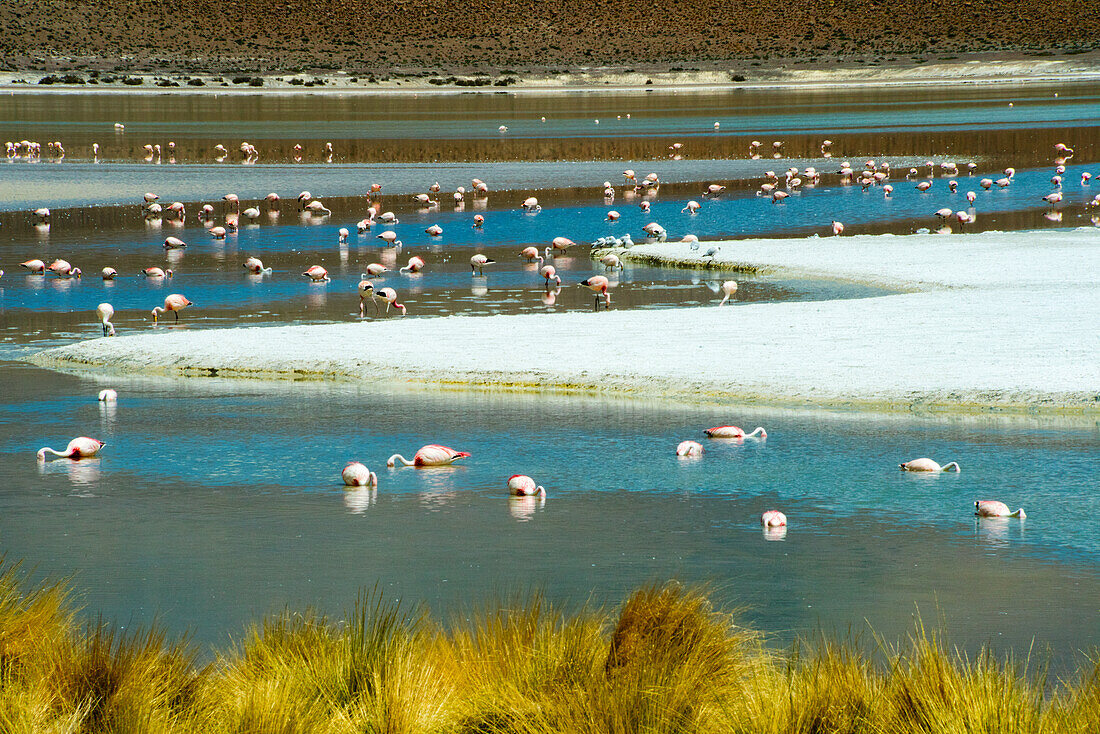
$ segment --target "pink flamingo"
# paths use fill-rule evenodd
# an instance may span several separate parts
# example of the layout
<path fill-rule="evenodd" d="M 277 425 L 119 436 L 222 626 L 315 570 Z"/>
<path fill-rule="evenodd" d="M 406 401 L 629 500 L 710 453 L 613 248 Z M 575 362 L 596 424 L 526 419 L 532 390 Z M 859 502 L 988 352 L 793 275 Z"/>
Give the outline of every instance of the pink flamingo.
<path fill-rule="evenodd" d="M 942 466 L 936 462 L 928 458 L 920 458 L 899 464 L 899 466 L 902 471 L 921 472 L 945 472 L 949 471 L 962 472 L 957 462 L 952 461 L 947 464 Z"/>
<path fill-rule="evenodd" d="M 380 312 L 377 302 L 374 290 L 374 285 L 370 280 L 364 279 L 358 283 L 358 293 L 360 300 L 360 318 L 365 317 L 365 301 L 369 297 L 374 304 L 376 310 L 376 314 Z"/>
<path fill-rule="evenodd" d="M 37 453 L 38 460 L 45 461 L 47 452 L 59 457 L 77 459 L 94 457 L 106 444 L 99 440 L 82 436 L 71 440 L 64 451 L 60 451 L 47 447 L 40 448 Z"/>
<path fill-rule="evenodd" d="M 384 240 L 388 246 L 401 247 L 403 243 L 397 237 L 397 233 L 391 230 L 386 230 L 375 237 Z"/>
<path fill-rule="evenodd" d="M 82 274 L 79 268 L 75 268 L 67 261 L 60 259 L 56 259 L 45 269 L 54 273 L 59 277 L 75 277 L 80 278 Z"/>
<path fill-rule="evenodd" d="M 620 220 L 620 213 L 615 210 L 609 210 L 606 216 L 606 221 L 612 221 L 612 222 Z"/>
<path fill-rule="evenodd" d="M 186 243 L 180 239 L 173 236 L 165 238 L 163 245 L 164 249 L 182 249 L 187 247 Z"/>
<path fill-rule="evenodd" d="M 490 264 L 494 264 L 496 262 L 483 254 L 475 254 L 470 259 L 471 270 L 473 274 L 483 275 L 483 267 Z"/>
<path fill-rule="evenodd" d="M 598 310 L 600 302 L 600 295 L 602 294 L 606 308 L 610 307 L 609 281 L 607 277 L 598 275 L 589 278 L 581 282 L 580 285 L 584 286 L 596 293 L 595 309 Z"/>
<path fill-rule="evenodd" d="M 154 317 L 154 323 L 157 323 L 159 314 L 167 312 L 173 312 L 176 321 L 178 321 L 178 312 L 194 304 L 181 294 L 171 294 L 165 298 L 163 307 L 154 307 L 152 314 Z"/>
<path fill-rule="evenodd" d="M 425 232 L 431 236 L 436 237 L 440 236 L 444 233 L 442 227 L 436 224 L 434 224 L 426 228 Z"/>
<path fill-rule="evenodd" d="M 546 281 L 547 288 L 549 288 L 549 281 L 554 280 L 559 287 L 561 283 L 561 278 L 556 273 L 556 268 L 552 265 L 545 265 L 540 270 L 540 274 Z"/>
<path fill-rule="evenodd" d="M 736 281 L 730 280 L 722 283 L 720 287 L 724 295 L 724 297 L 718 305 L 720 306 L 726 304 L 736 292 L 738 288 Z"/>
<path fill-rule="evenodd" d="M 697 457 L 702 455 L 704 451 L 703 446 L 698 442 L 690 440 L 685 440 L 678 444 L 676 451 L 677 457 Z"/>
<path fill-rule="evenodd" d="M 425 266 L 425 261 L 421 258 L 417 256 L 411 256 L 407 265 L 399 269 L 399 273 L 406 273 L 404 272 L 416 273 L 420 272 Z"/>
<path fill-rule="evenodd" d="M 784 513 L 776 510 L 771 510 L 764 512 L 761 516 L 761 524 L 766 528 L 785 527 L 787 524 L 787 519 Z"/>
<path fill-rule="evenodd" d="M 520 257 L 527 259 L 530 262 L 538 261 L 540 264 L 544 261 L 536 246 L 528 246 L 519 253 Z"/>
<path fill-rule="evenodd" d="M 694 200 L 689 200 L 686 205 L 680 212 L 686 212 L 690 214 L 695 214 L 699 210 L 701 206 L 698 202 Z"/>
<path fill-rule="evenodd" d="M 624 268 L 618 256 L 614 254 L 607 254 L 600 258 L 600 261 L 607 269 L 612 270 L 618 269 L 623 270 Z"/>
<path fill-rule="evenodd" d="M 33 259 L 20 263 L 21 266 L 27 269 L 31 274 L 40 275 L 44 275 L 46 270 L 46 264 L 41 259 Z"/>
<path fill-rule="evenodd" d="M 365 279 L 368 277 L 377 277 L 386 272 L 391 272 L 384 265 L 377 263 L 371 263 L 366 266 L 366 273 L 361 274 L 361 279 Z"/>
<path fill-rule="evenodd" d="M 485 219 L 483 215 L 478 214 L 474 216 L 473 228 L 480 228 L 483 226 Z"/>
<path fill-rule="evenodd" d="M 920 181 L 916 186 L 917 189 L 922 192 L 927 192 L 931 188 L 932 184 L 930 181 Z"/>
<path fill-rule="evenodd" d="M 98 317 L 102 325 L 102 330 L 105 337 L 115 335 L 115 328 L 110 320 L 114 314 L 114 307 L 109 303 L 104 302 L 97 306 L 96 311 Z"/>
<path fill-rule="evenodd" d="M 521 207 L 525 212 L 532 213 L 541 212 L 542 208 L 536 197 L 529 197 L 522 202 Z"/>
<path fill-rule="evenodd" d="M 312 282 L 317 283 L 324 282 L 328 282 L 331 280 L 325 268 L 319 265 L 315 265 L 310 267 L 301 274 L 304 276 L 310 277 Z"/>
<path fill-rule="evenodd" d="M 843 233 L 845 228 L 843 223 L 834 220 L 832 223 L 832 230 L 834 235 L 838 236 Z"/>
<path fill-rule="evenodd" d="M 142 273 L 146 278 L 171 278 L 174 272 L 170 269 L 165 270 L 155 266 L 143 268 Z"/>
<path fill-rule="evenodd" d="M 402 465 L 421 467 L 450 465 L 459 460 L 471 456 L 469 452 L 458 451 L 445 446 L 432 444 L 424 446 L 418 450 L 411 461 L 396 453 L 387 460 L 387 467 L 396 467 L 399 461 Z"/>
<path fill-rule="evenodd" d="M 1027 516 L 1023 508 L 1018 509 L 1016 512 L 1011 512 L 1009 508 L 1005 503 L 998 501 L 975 501 L 975 515 L 979 517 L 992 518 L 1016 517 L 1024 520 Z"/>
<path fill-rule="evenodd" d="M 342 478 L 346 486 L 353 487 L 369 487 L 376 488 L 378 485 L 377 475 L 360 462 L 348 462 L 342 471 Z"/>
<path fill-rule="evenodd" d="M 566 237 L 555 237 L 552 241 L 552 246 L 555 251 L 560 250 L 564 252 L 571 246 L 576 246 L 576 242 Z"/>
<path fill-rule="evenodd" d="M 407 314 L 407 310 L 405 305 L 397 301 L 397 292 L 392 288 L 381 288 L 377 293 L 377 297 L 387 302 L 387 307 L 386 312 L 388 313 L 391 306 L 401 311 L 403 316 Z"/>
<path fill-rule="evenodd" d="M 101 270 L 101 276 L 104 281 L 109 281 L 114 280 L 117 276 L 117 271 L 114 267 L 106 266 Z"/>
<path fill-rule="evenodd" d="M 260 275 L 273 272 L 270 267 L 265 267 L 260 259 L 255 257 L 249 257 L 243 264 L 244 268 L 253 274 Z"/>
<path fill-rule="evenodd" d="M 715 184 L 711 184 L 707 186 L 707 190 L 703 192 L 702 196 L 709 196 L 714 197 L 719 195 L 725 191 L 726 187 L 722 185 Z"/>
<path fill-rule="evenodd" d="M 724 425 L 704 430 L 705 435 L 710 438 L 731 438 L 735 439 L 750 438 L 756 438 L 767 439 L 767 433 L 763 427 L 757 427 L 751 433 L 747 433 L 739 427 L 730 425 Z"/>
<path fill-rule="evenodd" d="M 545 496 L 546 492 L 543 486 L 537 485 L 534 479 L 528 476 L 518 474 L 510 476 L 507 483 L 510 495 L 519 497 L 534 496 Z"/>

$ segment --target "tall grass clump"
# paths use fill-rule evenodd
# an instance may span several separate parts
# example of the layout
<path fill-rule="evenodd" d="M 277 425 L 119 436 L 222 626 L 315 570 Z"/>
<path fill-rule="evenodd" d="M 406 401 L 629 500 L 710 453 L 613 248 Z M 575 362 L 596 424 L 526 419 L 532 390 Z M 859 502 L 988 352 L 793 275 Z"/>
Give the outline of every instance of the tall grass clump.
<path fill-rule="evenodd" d="M 918 620 L 910 637 L 898 643 L 818 636 L 779 650 L 766 646 L 762 633 L 737 625 L 737 614 L 715 607 L 703 590 L 673 582 L 639 588 L 617 609 L 587 605 L 567 611 L 538 593 L 486 605 L 445 626 L 419 608 L 405 609 L 375 593 L 361 593 L 351 611 L 336 619 L 315 610 L 289 611 L 255 622 L 238 641 L 203 664 L 190 643 L 169 638 L 159 626 L 125 633 L 105 622 L 80 623 L 65 584 L 27 584 L 18 566 L 0 561 L 0 732 L 76 734 L 202 732 L 212 734 L 551 734 L 1090 734 L 1100 731 L 1100 665 L 1094 657 L 1067 679 L 1051 680 L 1044 665 L 983 650 L 972 658 L 947 645 L 941 632 L 926 630 Z"/>

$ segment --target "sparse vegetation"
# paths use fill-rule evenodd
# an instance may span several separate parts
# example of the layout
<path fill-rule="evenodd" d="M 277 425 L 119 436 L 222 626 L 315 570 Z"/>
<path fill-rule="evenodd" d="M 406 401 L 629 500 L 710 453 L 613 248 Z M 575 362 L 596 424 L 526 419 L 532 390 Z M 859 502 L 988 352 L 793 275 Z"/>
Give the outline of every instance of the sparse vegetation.
<path fill-rule="evenodd" d="M 1049 682 L 1043 669 L 1000 660 L 985 652 L 970 660 L 919 626 L 909 641 L 897 647 L 879 644 L 870 656 L 860 644 L 823 640 L 776 651 L 767 649 L 759 632 L 738 625 L 736 615 L 717 609 L 701 591 L 673 583 L 639 589 L 616 611 L 588 607 L 568 614 L 539 595 L 485 608 L 446 628 L 419 610 L 404 609 L 369 592 L 339 621 L 315 611 L 283 614 L 257 624 L 235 646 L 202 665 L 192 645 L 169 639 L 161 628 L 123 633 L 102 622 L 81 626 L 64 585 L 28 586 L 16 565 L 0 570 L 0 727 L 11 732 L 401 732 L 477 733 L 596 732 L 933 734 L 937 732 L 1076 733 L 1100 731 L 1100 665 L 1065 681 Z"/>

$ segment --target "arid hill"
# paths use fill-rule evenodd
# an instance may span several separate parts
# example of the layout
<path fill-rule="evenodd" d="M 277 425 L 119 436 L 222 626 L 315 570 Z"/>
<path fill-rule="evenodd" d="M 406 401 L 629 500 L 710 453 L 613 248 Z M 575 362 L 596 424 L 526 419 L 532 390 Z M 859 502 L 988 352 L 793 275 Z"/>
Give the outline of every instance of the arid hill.
<path fill-rule="evenodd" d="M 540 3 L 517 0 L 467 0 L 463 2 L 412 0 L 311 0 L 180 0 L 158 4 L 125 0 L 0 0 L 0 52 L 6 70 L 55 69 L 86 64 L 135 70 L 216 71 L 237 70 L 266 72 L 339 69 L 385 72 L 395 69 L 525 70 L 607 65 L 647 67 L 687 63 L 744 62 L 781 58 L 826 59 L 854 55 L 867 59 L 994 50 L 1033 51 L 1056 49 L 1072 51 L 1100 46 L 1100 19 L 1095 0 L 1061 0 L 1055 4 L 1025 0 L 807 0 L 798 4 L 758 0 L 665 0 L 659 4 L 622 0 L 576 0 Z"/>

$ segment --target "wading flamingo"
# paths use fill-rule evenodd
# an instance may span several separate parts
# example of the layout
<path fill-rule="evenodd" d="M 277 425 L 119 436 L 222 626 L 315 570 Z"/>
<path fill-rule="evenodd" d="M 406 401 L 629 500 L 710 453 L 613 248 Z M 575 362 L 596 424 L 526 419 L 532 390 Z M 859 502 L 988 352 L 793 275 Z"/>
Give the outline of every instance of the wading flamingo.
<path fill-rule="evenodd" d="M 541 212 L 542 208 L 536 197 L 529 197 L 522 202 L 521 207 L 525 212 L 532 213 Z"/>
<path fill-rule="evenodd" d="M 545 265 L 540 270 L 540 274 L 546 281 L 547 288 L 549 288 L 549 284 L 551 280 L 554 280 L 556 284 L 560 286 L 561 282 L 561 278 L 556 273 L 555 267 L 551 265 Z"/>
<path fill-rule="evenodd" d="M 507 483 L 510 495 L 519 497 L 534 496 L 545 496 L 546 493 L 544 487 L 536 484 L 535 480 L 529 476 L 516 474 L 509 478 Z"/>
<path fill-rule="evenodd" d="M 99 402 L 110 403 L 117 402 L 118 394 L 114 389 L 107 388 L 100 391 L 97 396 Z"/>
<path fill-rule="evenodd" d="M 767 439 L 767 433 L 763 427 L 758 427 L 750 433 L 745 433 L 740 427 L 729 425 L 725 425 L 704 430 L 705 435 L 710 438 L 733 438 L 737 439 L 751 437 L 757 437 L 763 439 Z"/>
<path fill-rule="evenodd" d="M 365 317 L 365 303 L 368 298 L 372 301 L 376 310 L 376 314 L 380 313 L 375 294 L 374 285 L 370 280 L 364 279 L 359 282 L 357 287 L 360 300 L 360 318 Z"/>
<path fill-rule="evenodd" d="M 473 224 L 473 228 L 481 228 L 483 225 L 485 220 L 483 215 L 478 214 L 474 216 Z"/>
<path fill-rule="evenodd" d="M 305 210 L 311 214 L 318 215 L 324 214 L 326 215 L 331 214 L 331 210 L 325 207 L 320 200 L 315 199 L 308 202 L 305 206 Z"/>
<path fill-rule="evenodd" d="M 604 265 L 606 269 L 612 270 L 616 269 L 623 270 L 624 268 L 619 258 L 614 254 L 607 254 L 600 258 L 600 262 Z"/>
<path fill-rule="evenodd" d="M 434 224 L 425 229 L 426 233 L 433 237 L 437 237 L 442 235 L 443 231 L 442 227 L 436 224 Z"/>
<path fill-rule="evenodd" d="M 59 451 L 45 446 L 37 451 L 37 456 L 40 461 L 46 460 L 46 454 L 50 453 L 58 457 L 77 459 L 94 457 L 105 445 L 103 441 L 87 437 L 78 437 L 71 440 L 64 451 Z"/>
<path fill-rule="evenodd" d="M 321 282 L 329 282 L 331 279 L 328 274 L 326 269 L 319 265 L 315 265 L 310 267 L 301 274 L 304 276 L 310 277 L 312 282 L 318 283 Z"/>
<path fill-rule="evenodd" d="M 255 257 L 248 257 L 242 266 L 251 273 L 254 274 L 260 275 L 273 272 L 270 267 L 265 267 L 260 259 Z"/>
<path fill-rule="evenodd" d="M 838 236 L 843 233 L 845 228 L 843 223 L 834 220 L 832 223 L 832 229 L 834 236 Z"/>
<path fill-rule="evenodd" d="M 724 297 L 718 305 L 720 306 L 726 304 L 737 291 L 738 285 L 736 281 L 730 280 L 722 283 L 720 287 L 724 295 Z"/>
<path fill-rule="evenodd" d="M 155 266 L 143 268 L 142 273 L 146 278 L 171 278 L 174 272 L 170 269 L 165 270 Z"/>
<path fill-rule="evenodd" d="M 384 240 L 388 246 L 402 248 L 402 241 L 397 238 L 397 233 L 391 230 L 386 230 L 375 237 Z"/>
<path fill-rule="evenodd" d="M 390 270 L 383 265 L 378 263 L 371 263 L 366 266 L 366 273 L 361 273 L 361 279 L 365 279 L 369 277 L 377 277 L 386 272 L 390 272 Z"/>
<path fill-rule="evenodd" d="M 395 290 L 387 287 L 377 291 L 377 297 L 387 302 L 387 307 L 386 312 L 388 312 L 391 306 L 401 311 L 403 316 L 408 312 L 405 305 L 397 301 L 397 294 Z"/>
<path fill-rule="evenodd" d="M 396 453 L 387 460 L 387 467 L 396 467 L 399 461 L 403 466 L 414 466 L 418 467 L 450 465 L 459 460 L 471 456 L 469 452 L 458 451 L 445 446 L 432 444 L 424 446 L 418 450 L 411 461 Z"/>
<path fill-rule="evenodd" d="M 46 264 L 41 259 L 33 259 L 20 263 L 21 267 L 26 268 L 31 274 L 40 275 L 44 275 L 46 270 Z"/>
<path fill-rule="evenodd" d="M 114 307 L 109 303 L 104 302 L 98 305 L 96 309 L 96 313 L 102 325 L 103 336 L 115 336 L 115 328 L 110 320 L 114 314 Z"/>
<path fill-rule="evenodd" d="M 160 313 L 173 312 L 176 321 L 178 321 L 178 312 L 194 304 L 181 294 L 171 294 L 165 298 L 163 307 L 154 307 L 151 313 L 154 317 L 154 323 L 158 323 L 158 317 Z"/>
<path fill-rule="evenodd" d="M 101 276 L 103 280 L 107 281 L 114 280 L 117 276 L 117 270 L 109 266 L 105 266 L 101 271 Z"/>
<path fill-rule="evenodd" d="M 606 277 L 597 275 L 583 281 L 579 284 L 588 288 L 596 293 L 595 308 L 598 311 L 600 301 L 601 294 L 605 303 L 605 307 L 609 309 L 611 301 L 608 289 L 609 281 Z"/>
<path fill-rule="evenodd" d="M 952 461 L 942 466 L 936 462 L 928 458 L 920 458 L 899 464 L 899 466 L 903 471 L 920 472 L 944 472 L 953 470 L 956 472 L 962 472 L 957 462 Z"/>
<path fill-rule="evenodd" d="M 767 528 L 784 527 L 787 525 L 787 518 L 782 512 L 775 510 L 771 510 L 764 512 L 761 516 L 760 524 Z"/>
<path fill-rule="evenodd" d="M 485 265 L 494 264 L 495 261 L 482 254 L 475 254 L 470 258 L 470 262 L 472 275 L 474 274 L 483 275 L 483 268 Z"/>
<path fill-rule="evenodd" d="M 353 487 L 378 487 L 378 482 L 377 475 L 360 462 L 353 462 L 348 463 L 342 471 L 342 478 L 346 486 Z"/>
<path fill-rule="evenodd" d="M 677 457 L 697 457 L 702 455 L 704 451 L 703 446 L 698 442 L 690 440 L 686 440 L 677 445 L 676 452 Z"/>
<path fill-rule="evenodd" d="M 975 501 L 975 515 L 979 517 L 996 518 L 1016 517 L 1024 520 L 1027 516 L 1023 508 L 1018 509 L 1016 512 L 1012 512 L 1007 505 L 999 501 L 987 501 Z"/>
<path fill-rule="evenodd" d="M 399 273 L 406 273 L 404 272 L 416 273 L 420 272 L 425 266 L 425 261 L 421 258 L 417 256 L 411 256 L 407 265 L 399 269 Z"/>
<path fill-rule="evenodd" d="M 165 238 L 163 245 L 164 249 L 182 249 L 187 247 L 186 243 L 180 239 L 173 236 Z"/>
<path fill-rule="evenodd" d="M 69 262 L 61 259 L 56 259 L 45 269 L 54 273 L 59 277 L 74 277 L 81 278 L 82 274 L 81 270 L 72 266 Z"/>
<path fill-rule="evenodd" d="M 530 262 L 537 262 L 542 263 L 544 260 L 535 246 L 528 246 L 519 253 L 520 257 L 527 259 Z"/>
<path fill-rule="evenodd" d="M 701 205 L 696 200 L 689 200 L 686 205 L 680 212 L 687 212 L 690 214 L 695 214 L 699 210 Z"/>
<path fill-rule="evenodd" d="M 618 211 L 614 210 L 609 210 L 606 216 L 606 221 L 618 221 L 621 215 Z"/>
<path fill-rule="evenodd" d="M 552 246 L 555 251 L 559 250 L 563 252 L 567 251 L 568 248 L 572 246 L 576 246 L 576 242 L 566 237 L 555 237 L 552 241 Z"/>

